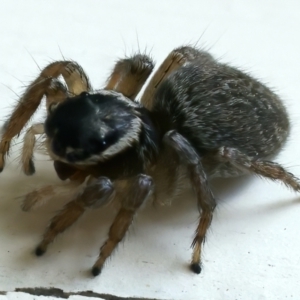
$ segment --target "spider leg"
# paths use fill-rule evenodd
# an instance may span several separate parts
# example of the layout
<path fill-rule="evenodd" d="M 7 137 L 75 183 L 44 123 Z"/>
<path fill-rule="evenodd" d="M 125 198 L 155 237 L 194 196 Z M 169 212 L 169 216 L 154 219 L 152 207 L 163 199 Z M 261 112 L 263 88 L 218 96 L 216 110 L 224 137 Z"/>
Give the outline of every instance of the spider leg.
<path fill-rule="evenodd" d="M 5 157 L 9 150 L 11 141 L 15 136 L 19 134 L 27 122 L 31 117 L 38 107 L 44 94 L 45 90 L 50 83 L 52 79 L 50 78 L 43 78 L 31 85 L 29 87 L 17 105 L 8 121 L 7 120 L 0 144 L 0 171 L 2 171 L 5 163 Z"/>
<path fill-rule="evenodd" d="M 211 223 L 216 204 L 215 199 L 209 186 L 206 175 L 203 168 L 200 157 L 188 141 L 181 135 L 175 131 L 169 131 L 164 137 L 164 141 L 170 146 L 175 149 L 179 156 L 186 164 L 191 183 L 196 193 L 199 208 L 201 209 L 201 215 L 199 223 L 195 233 L 195 237 L 192 244 L 193 250 L 191 265 L 191 270 L 198 274 L 201 272 L 201 256 L 202 246 L 205 240 L 206 233 Z"/>
<path fill-rule="evenodd" d="M 182 46 L 184 47 L 177 48 L 172 51 L 162 63 L 154 74 L 146 88 L 142 96 L 140 101 L 146 108 L 151 110 L 154 97 L 154 95 L 158 87 L 161 83 L 163 81 L 173 72 L 185 64 L 192 61 L 196 59 L 200 52 L 194 48 L 187 46 Z"/>
<path fill-rule="evenodd" d="M 220 162 L 229 162 L 237 168 L 241 170 L 256 174 L 273 180 L 277 180 L 283 182 L 287 186 L 298 192 L 300 191 L 300 180 L 292 174 L 286 170 L 279 164 L 274 162 L 258 159 L 252 158 L 246 155 L 240 151 L 234 148 L 226 147 L 221 147 L 218 151 L 217 156 Z"/>
<path fill-rule="evenodd" d="M 47 185 L 40 188 L 34 190 L 28 193 L 24 196 L 23 201 L 21 206 L 22 210 L 27 212 L 36 207 L 40 205 L 44 204 L 49 200 L 55 196 L 60 195 L 60 196 L 65 198 L 66 197 L 70 198 L 74 196 L 78 191 L 78 189 L 83 182 L 79 180 L 75 181 L 73 181 L 66 183 L 68 184 L 60 185 Z"/>
<path fill-rule="evenodd" d="M 36 249 L 36 255 L 39 256 L 45 253 L 49 244 L 52 243 L 56 236 L 64 231 L 72 225 L 84 212 L 87 207 L 96 208 L 100 207 L 108 203 L 114 196 L 114 190 L 113 186 L 111 182 L 108 178 L 104 177 L 100 177 L 85 188 L 82 194 L 81 194 L 74 200 L 65 205 L 65 207 L 51 220 L 50 224 L 43 237 L 43 239 Z"/>
<path fill-rule="evenodd" d="M 31 175 L 35 173 L 35 169 L 33 161 L 33 154 L 36 141 L 36 135 L 43 134 L 44 132 L 44 124 L 42 123 L 37 123 L 32 126 L 27 130 L 23 140 L 23 145 L 21 159 L 23 171 L 26 175 Z"/>
<path fill-rule="evenodd" d="M 44 133 L 44 128 L 43 123 L 37 123 L 32 126 L 27 130 L 23 140 L 23 145 L 21 159 L 21 163 L 23 171 L 27 175 L 31 175 L 35 173 L 35 168 L 33 160 L 34 148 L 36 141 L 35 135 L 42 134 Z M 48 86 L 43 88 L 46 95 L 47 110 L 52 103 L 63 102 L 68 95 L 68 92 L 66 88 L 58 79 L 54 78 L 50 78 Z"/>
<path fill-rule="evenodd" d="M 54 161 L 55 170 L 61 180 L 69 179 L 71 181 L 66 184 L 62 185 L 47 185 L 43 187 L 36 189 L 29 193 L 24 196 L 23 201 L 21 207 L 23 211 L 30 211 L 31 209 L 46 203 L 49 200 L 55 196 L 59 195 L 65 198 L 72 198 L 78 192 L 78 188 L 83 184 L 88 176 L 87 185 L 91 184 L 96 179 L 85 172 L 81 170 L 78 170 L 58 161 Z"/>
<path fill-rule="evenodd" d="M 95 276 L 99 275 L 107 258 L 109 257 L 117 246 L 119 242 L 123 239 L 130 226 L 137 211 L 140 207 L 146 200 L 150 194 L 153 188 L 153 183 L 151 177 L 144 175 L 140 175 L 132 179 L 127 181 L 125 185 L 116 188 L 117 194 L 119 190 L 123 193 L 119 195 L 121 200 L 121 207 L 110 228 L 108 238 L 101 248 L 98 260 L 95 263 L 92 269 L 92 274 Z"/>
<path fill-rule="evenodd" d="M 14 109 L 9 119 L 6 121 L 4 130 L 0 144 L 0 172 L 3 170 L 5 162 L 5 157 L 9 151 L 11 141 L 15 136 L 19 135 L 21 131 L 39 106 L 43 97 L 49 90 L 53 81 L 53 78 L 57 78 L 58 76 L 62 75 L 68 87 L 69 92 L 73 94 L 78 94 L 84 91 L 91 91 L 91 86 L 87 77 L 81 66 L 74 62 L 70 61 L 58 61 L 50 64 L 42 70 L 40 74 L 27 88 Z"/>
<path fill-rule="evenodd" d="M 151 73 L 154 67 L 154 63 L 152 59 L 148 56 L 143 54 L 136 54 L 131 57 L 125 58 L 117 61 L 111 74 L 107 81 L 105 89 L 108 90 L 114 90 L 121 93 L 133 101 L 141 89 L 143 85 Z"/>

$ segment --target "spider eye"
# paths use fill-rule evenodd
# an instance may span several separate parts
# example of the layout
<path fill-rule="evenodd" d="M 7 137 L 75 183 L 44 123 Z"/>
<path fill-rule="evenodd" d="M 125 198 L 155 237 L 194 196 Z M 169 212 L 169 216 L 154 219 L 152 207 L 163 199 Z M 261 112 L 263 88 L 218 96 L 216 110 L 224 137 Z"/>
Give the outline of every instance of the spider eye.
<path fill-rule="evenodd" d="M 80 97 L 85 97 L 89 96 L 89 93 L 86 91 L 84 91 L 80 93 Z"/>
<path fill-rule="evenodd" d="M 57 102 L 53 102 L 49 105 L 48 110 L 49 114 L 53 113 L 54 111 L 57 107 L 59 103 Z"/>

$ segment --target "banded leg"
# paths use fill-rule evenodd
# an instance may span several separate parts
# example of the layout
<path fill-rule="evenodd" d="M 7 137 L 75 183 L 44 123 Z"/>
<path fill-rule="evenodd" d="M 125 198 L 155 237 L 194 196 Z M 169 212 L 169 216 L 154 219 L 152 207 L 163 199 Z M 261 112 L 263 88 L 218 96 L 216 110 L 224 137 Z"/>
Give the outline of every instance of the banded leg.
<path fill-rule="evenodd" d="M 300 180 L 292 174 L 286 170 L 279 164 L 274 162 L 258 159 L 254 159 L 246 155 L 240 151 L 236 149 L 227 147 L 221 147 L 217 154 L 219 161 L 224 162 L 228 162 L 235 166 L 238 169 L 262 176 L 268 178 L 272 180 L 277 180 L 283 182 L 287 186 L 298 192 L 300 191 Z"/>
<path fill-rule="evenodd" d="M 58 76 L 62 75 L 68 87 L 69 94 L 78 94 L 84 91 L 91 91 L 91 86 L 87 77 L 81 66 L 71 61 L 57 61 L 49 65 L 41 71 L 40 75 L 29 85 L 15 107 L 10 117 L 6 122 L 6 123 L 0 144 L 0 172 L 3 170 L 5 162 L 5 158 L 9 151 L 11 141 L 15 136 L 19 135 L 21 131 L 39 106 L 44 95 L 46 95 L 53 82 L 53 78 L 57 78 Z"/>
<path fill-rule="evenodd" d="M 201 211 L 200 221 L 196 230 L 195 237 L 192 244 L 193 250 L 191 265 L 191 270 L 198 274 L 201 272 L 201 256 L 202 246 L 205 240 L 206 233 L 211 223 L 216 203 L 208 183 L 205 172 L 204 172 L 200 157 L 188 141 L 181 135 L 175 131 L 169 131 L 164 137 L 164 141 L 175 150 L 187 166 L 189 176 L 192 185 L 196 193 L 199 208 Z"/>
<path fill-rule="evenodd" d="M 135 178 L 127 181 L 124 185 L 116 187 L 117 194 L 119 192 L 121 193 L 116 195 L 121 198 L 121 207 L 110 228 L 109 233 L 109 237 L 103 245 L 100 250 L 100 254 L 98 259 L 95 263 L 92 269 L 92 274 L 95 276 L 99 275 L 107 258 L 109 257 L 117 246 L 119 242 L 123 239 L 130 226 L 137 211 L 146 200 L 150 194 L 153 188 L 153 183 L 151 177 L 144 175 L 140 175 Z"/>
<path fill-rule="evenodd" d="M 50 224 L 43 237 L 42 241 L 36 249 L 36 255 L 39 256 L 45 253 L 49 244 L 52 243 L 56 236 L 64 231 L 72 225 L 84 212 L 87 207 L 96 208 L 100 207 L 108 203 L 114 196 L 114 189 L 112 184 L 109 179 L 104 177 L 100 177 L 91 184 L 86 187 L 81 195 L 80 195 L 74 200 L 70 202 L 65 206 L 61 212 L 52 219 Z"/>
<path fill-rule="evenodd" d="M 143 85 L 151 73 L 154 67 L 154 62 L 149 56 L 141 54 L 136 54 L 131 57 L 122 59 L 117 61 L 111 74 L 107 81 L 105 89 L 108 90 L 113 90 L 121 93 L 133 101 L 141 89 Z"/>

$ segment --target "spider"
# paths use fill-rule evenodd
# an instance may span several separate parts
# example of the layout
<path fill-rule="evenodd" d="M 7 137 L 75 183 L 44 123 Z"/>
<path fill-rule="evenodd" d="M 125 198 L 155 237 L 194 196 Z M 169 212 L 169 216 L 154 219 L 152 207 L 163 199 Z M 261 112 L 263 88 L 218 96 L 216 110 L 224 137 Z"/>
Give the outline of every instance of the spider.
<path fill-rule="evenodd" d="M 300 188 L 299 179 L 278 164 L 268 160 L 280 150 L 289 133 L 289 118 L 281 99 L 262 83 L 237 69 L 219 62 L 206 52 L 189 46 L 182 46 L 172 51 L 151 78 L 139 102 L 134 100 L 155 65 L 148 56 L 139 54 L 117 62 L 105 88 L 93 91 L 85 73 L 77 63 L 62 61 L 52 63 L 43 70 L 38 78 L 30 85 L 7 123 L 0 146 L 2 167 L 12 138 L 19 133 L 40 103 L 42 96 L 46 94 L 47 116 L 44 124 L 33 125 L 25 135 L 22 163 L 26 174 L 34 173 L 33 156 L 34 134 L 45 132 L 46 138 L 45 143 L 49 156 L 53 159 L 56 172 L 61 179 L 70 179 L 80 184 L 88 177 L 87 184 L 52 220 L 36 250 L 38 256 L 43 255 L 56 236 L 72 225 L 88 208 L 100 207 L 113 200 L 120 202 L 120 208 L 109 230 L 108 238 L 101 247 L 99 256 L 92 269 L 94 277 L 99 274 L 108 258 L 126 234 L 137 211 L 147 201 L 162 203 L 169 202 L 182 191 L 183 180 L 188 179 L 193 190 L 201 214 L 192 244 L 193 250 L 190 267 L 193 272 L 199 274 L 201 270 L 201 252 L 207 231 L 211 223 L 216 202 L 209 183 L 212 178 L 241 176 L 249 173 L 279 181 L 298 192 Z M 65 78 L 67 88 L 56 78 L 60 74 Z"/>

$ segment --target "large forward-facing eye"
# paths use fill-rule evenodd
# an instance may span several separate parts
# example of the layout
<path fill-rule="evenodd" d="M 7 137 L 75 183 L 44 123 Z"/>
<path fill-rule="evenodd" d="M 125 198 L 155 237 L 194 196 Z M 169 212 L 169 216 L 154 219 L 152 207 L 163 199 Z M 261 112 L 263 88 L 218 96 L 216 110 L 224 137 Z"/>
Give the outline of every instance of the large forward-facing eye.
<path fill-rule="evenodd" d="M 94 136 L 89 138 L 88 142 L 88 146 L 87 146 L 89 150 L 92 154 L 99 154 L 101 153 L 114 144 L 118 141 L 120 136 L 120 132 L 116 130 L 111 130 L 104 136 Z"/>

